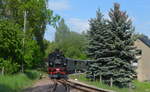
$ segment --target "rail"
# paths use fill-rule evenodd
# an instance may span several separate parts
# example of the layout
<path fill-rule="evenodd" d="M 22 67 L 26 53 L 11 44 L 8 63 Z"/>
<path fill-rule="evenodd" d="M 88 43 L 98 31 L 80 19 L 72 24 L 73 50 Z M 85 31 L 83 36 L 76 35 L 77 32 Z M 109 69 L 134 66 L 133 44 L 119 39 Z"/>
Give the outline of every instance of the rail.
<path fill-rule="evenodd" d="M 85 84 L 75 81 L 71 80 L 66 80 L 60 79 L 62 80 L 58 80 L 59 83 L 64 84 L 76 89 L 81 91 L 82 92 L 115 92 L 115 91 L 103 89 L 101 88 L 96 88 L 96 87 Z"/>

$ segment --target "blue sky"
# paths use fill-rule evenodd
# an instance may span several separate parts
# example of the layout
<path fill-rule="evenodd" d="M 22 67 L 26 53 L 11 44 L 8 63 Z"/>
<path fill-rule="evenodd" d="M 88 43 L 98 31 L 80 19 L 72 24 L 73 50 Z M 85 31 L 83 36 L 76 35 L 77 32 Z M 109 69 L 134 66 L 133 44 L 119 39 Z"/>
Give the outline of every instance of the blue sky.
<path fill-rule="evenodd" d="M 97 8 L 100 8 L 101 12 L 105 15 L 106 18 L 108 18 L 108 13 L 111 7 L 112 8 L 113 8 L 113 4 L 116 2 L 120 4 L 121 6 L 121 10 L 126 11 L 127 11 L 127 13 L 132 20 L 133 21 L 133 25 L 135 28 L 136 32 L 145 34 L 146 35 L 150 37 L 150 0 L 49 0 L 48 7 L 49 8 L 55 11 L 54 12 L 54 13 L 59 15 L 63 18 L 65 19 L 66 23 L 70 28 L 73 31 L 80 33 L 83 31 L 87 30 L 89 26 L 88 24 L 88 20 L 91 18 L 94 18 L 96 13 Z M 51 41 L 54 40 L 55 29 L 47 25 L 47 28 L 45 36 L 46 39 Z"/>

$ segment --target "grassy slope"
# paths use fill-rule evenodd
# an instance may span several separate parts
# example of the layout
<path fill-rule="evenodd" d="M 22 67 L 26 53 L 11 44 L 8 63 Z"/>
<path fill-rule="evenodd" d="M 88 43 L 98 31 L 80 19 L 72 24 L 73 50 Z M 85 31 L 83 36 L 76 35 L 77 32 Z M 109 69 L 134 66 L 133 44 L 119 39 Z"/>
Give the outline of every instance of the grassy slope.
<path fill-rule="evenodd" d="M 20 74 L 12 75 L 8 75 L 2 76 L 1 74 L 0 79 L 0 92 L 20 92 L 21 90 L 22 89 L 26 87 L 31 86 L 35 79 L 37 79 L 39 75 L 39 72 L 35 71 L 29 71 L 25 74 L 21 73 Z"/>
<path fill-rule="evenodd" d="M 108 89 L 113 90 L 117 92 L 150 92 L 150 83 L 146 82 L 142 82 L 134 81 L 134 85 L 137 87 L 134 89 L 122 88 L 122 89 L 115 87 L 111 87 L 102 83 L 101 83 L 98 81 L 93 81 L 95 82 L 90 81 L 85 78 L 85 75 L 72 75 L 69 77 L 73 79 L 77 78 L 78 80 L 87 84 L 96 86 L 100 88 Z"/>

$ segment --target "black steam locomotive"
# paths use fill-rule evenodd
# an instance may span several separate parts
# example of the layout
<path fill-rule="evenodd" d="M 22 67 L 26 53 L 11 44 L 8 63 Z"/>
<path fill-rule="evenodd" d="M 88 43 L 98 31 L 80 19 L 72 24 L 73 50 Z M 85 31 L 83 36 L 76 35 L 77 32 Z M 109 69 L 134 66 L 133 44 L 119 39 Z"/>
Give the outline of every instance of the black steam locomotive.
<path fill-rule="evenodd" d="M 58 49 L 55 50 L 55 51 L 49 54 L 48 59 L 48 73 L 50 78 L 54 79 L 67 78 L 67 75 L 75 72 L 78 71 L 84 72 L 86 70 L 87 66 L 88 63 L 92 61 L 90 60 L 77 60 L 69 58 L 65 58 L 64 54 Z"/>
<path fill-rule="evenodd" d="M 55 78 L 67 78 L 67 61 L 63 54 L 60 50 L 56 49 L 55 51 L 49 54 L 48 59 L 48 71 L 49 77 L 53 79 L 53 78 L 57 79 Z"/>

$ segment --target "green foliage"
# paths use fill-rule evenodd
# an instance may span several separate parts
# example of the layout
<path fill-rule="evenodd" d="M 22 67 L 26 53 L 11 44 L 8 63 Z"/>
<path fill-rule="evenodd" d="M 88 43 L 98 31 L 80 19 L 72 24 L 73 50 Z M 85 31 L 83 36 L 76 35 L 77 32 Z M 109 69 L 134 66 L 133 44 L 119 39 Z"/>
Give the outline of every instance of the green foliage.
<path fill-rule="evenodd" d="M 0 52 L 4 52 L 2 53 L 0 53 L 0 58 L 2 58 L 1 62 L 1 66 L 4 65 L 8 67 L 9 65 L 10 69 L 7 72 L 13 73 L 14 72 L 18 71 L 22 66 L 23 64 L 25 69 L 32 68 L 42 67 L 43 66 L 43 62 L 42 62 L 45 52 L 44 53 L 45 46 L 43 45 L 45 45 L 43 40 L 46 27 L 47 24 L 49 24 L 55 27 L 56 27 L 57 23 L 57 22 L 60 18 L 60 16 L 56 15 L 54 15 L 53 11 L 47 8 L 46 4 L 48 3 L 47 0 L 3 0 L 1 1 L 0 2 L 0 48 Z M 23 32 L 25 20 L 26 19 L 25 33 L 23 33 Z M 26 11 L 26 18 L 24 17 L 25 13 Z M 0 70 L 2 70 L 2 67 L 0 67 Z M 23 42 L 24 38 L 26 40 Z M 12 68 L 14 69 L 11 70 L 11 67 Z M 17 71 L 16 69 L 17 67 Z"/>
<path fill-rule="evenodd" d="M 47 44 L 47 46 L 45 50 L 45 58 L 47 58 L 49 53 L 53 52 L 56 47 L 57 49 L 57 46 L 55 42 L 47 42 L 46 40 L 45 44 Z"/>
<path fill-rule="evenodd" d="M 62 20 L 59 22 L 57 29 L 56 27 L 55 40 L 56 42 L 60 42 L 64 40 L 64 39 L 68 39 L 67 38 L 70 33 L 70 30 L 66 24 L 65 23 L 64 19 L 60 19 Z"/>
<path fill-rule="evenodd" d="M 0 47 L 0 52 L 3 52 L 0 56 L 5 58 L 12 57 L 12 59 L 15 59 L 15 57 L 19 57 L 17 59 L 21 58 L 20 54 L 21 55 L 22 55 L 21 51 L 22 45 L 22 38 L 21 38 L 18 36 L 22 34 L 21 30 L 20 30 L 18 25 L 10 22 L 8 21 L 4 21 L 0 20 L 0 44 L 1 42 Z"/>
<path fill-rule="evenodd" d="M 88 55 L 95 59 L 97 61 L 95 62 L 89 66 L 89 70 L 87 73 L 87 75 L 93 79 L 93 78 L 98 79 L 101 77 L 104 81 L 105 83 L 109 84 L 111 83 L 111 79 L 113 80 L 113 84 L 119 87 L 128 87 L 134 78 L 132 77 L 135 75 L 135 71 L 132 65 L 132 63 L 136 61 L 135 56 L 136 49 L 134 47 L 134 42 L 133 35 L 134 29 L 132 26 L 131 20 L 130 20 L 125 12 L 120 11 L 120 9 L 119 4 L 115 4 L 113 9 L 109 12 L 110 20 L 108 20 L 104 19 L 102 14 L 98 10 L 96 18 L 92 19 L 91 18 L 90 25 L 89 36 Z"/>
<path fill-rule="evenodd" d="M 114 5 L 114 9 L 110 9 L 112 10 L 109 12 L 110 19 L 109 23 L 110 29 L 115 35 L 114 40 L 113 40 L 115 45 L 115 49 L 114 54 L 115 58 L 112 63 L 109 63 L 113 66 L 115 66 L 110 70 L 112 70 L 114 79 L 114 84 L 120 87 L 128 87 L 130 82 L 134 79 L 135 71 L 132 65 L 132 63 L 136 61 L 135 55 L 136 51 L 136 49 L 132 47 L 134 47 L 134 39 L 132 38 L 133 36 L 134 28 L 133 28 L 131 20 L 129 19 L 127 14 L 125 13 L 127 12 L 120 11 L 120 5 L 116 3 Z"/>
<path fill-rule="evenodd" d="M 26 70 L 25 73 L 29 79 L 33 80 L 38 79 L 40 78 L 41 74 L 41 72 L 34 70 Z"/>
<path fill-rule="evenodd" d="M 42 53 L 44 54 L 44 44 L 43 39 L 47 23 L 48 24 L 49 24 L 55 27 L 56 27 L 56 23 L 60 18 L 60 16 L 56 15 L 54 15 L 53 11 L 47 8 L 46 5 L 48 3 L 47 0 L 24 0 L 26 1 L 18 0 L 2 0 L 0 10 L 0 18 L 3 19 L 8 19 L 13 22 L 19 24 L 22 28 L 23 30 L 24 20 L 24 13 L 26 10 L 27 14 L 27 26 L 26 30 L 28 34 L 32 35 L 36 40 L 38 44 L 40 47 Z M 29 30 L 32 30 L 32 32 L 29 32 Z"/>
<path fill-rule="evenodd" d="M 111 59 L 113 52 L 110 50 L 113 50 L 113 35 L 109 29 L 107 23 L 106 25 L 106 20 L 104 19 L 102 14 L 101 14 L 100 10 L 98 10 L 96 16 L 97 14 L 96 18 L 91 19 L 90 22 L 90 30 L 88 32 L 89 42 L 87 50 L 88 51 L 88 55 L 92 58 L 96 60 L 97 62 L 90 64 L 89 65 L 88 71 L 87 73 L 88 77 L 92 78 L 93 80 L 94 78 L 99 79 L 100 77 L 105 78 L 106 78 L 106 74 L 110 73 L 109 72 L 109 69 L 107 65 L 107 62 L 112 61 L 112 57 Z"/>
<path fill-rule="evenodd" d="M 4 69 L 4 74 L 11 74 L 18 71 L 19 66 L 20 65 L 14 62 L 13 64 L 11 59 L 4 60 L 3 58 L 0 58 L 0 68 L 1 70 Z"/>
<path fill-rule="evenodd" d="M 18 66 L 20 65 L 17 65 L 21 63 L 20 62 L 22 59 L 22 54 L 23 56 L 22 49 L 22 38 L 21 38 L 18 36 L 22 34 L 22 31 L 21 33 L 20 29 L 18 25 L 8 21 L 2 20 L 0 20 L 0 52 L 3 52 L 1 53 L 0 53 L 1 63 L 0 61 L 1 66 L 0 68 L 1 70 L 3 66 L 4 67 L 6 71 L 6 73 L 12 73 L 17 71 L 18 70 Z"/>
<path fill-rule="evenodd" d="M 43 57 L 42 59 L 43 56 L 41 52 L 40 51 L 40 47 L 38 46 L 36 41 L 34 40 L 27 39 L 25 43 L 25 53 L 24 54 L 25 68 L 29 69 L 28 68 L 32 69 L 37 67 L 41 65 L 42 63 L 42 61 Z"/>
<path fill-rule="evenodd" d="M 64 53 L 66 57 L 74 58 L 79 59 L 85 59 L 86 57 L 84 50 L 85 48 L 85 36 L 74 32 L 70 32 L 70 33 L 67 38 L 62 40 L 64 41 L 56 43 L 58 45 L 58 49 L 59 47 Z"/>
<path fill-rule="evenodd" d="M 62 19 L 59 24 L 57 28 L 56 29 L 55 39 L 55 43 L 52 44 L 56 47 L 53 48 L 60 48 L 58 49 L 62 50 L 66 57 L 67 57 L 78 59 L 85 59 L 87 58 L 85 52 L 84 53 L 86 42 L 86 38 L 84 34 L 80 34 L 75 32 L 70 31 L 70 30 L 66 24 L 65 23 L 63 19 Z"/>
<path fill-rule="evenodd" d="M 4 73 L 13 73 L 18 71 L 22 64 L 23 61 L 24 63 L 25 69 L 30 68 L 37 68 L 35 67 L 40 66 L 40 68 L 42 64 L 41 60 L 42 62 L 43 56 L 41 52 L 40 53 L 40 48 L 35 40 L 32 40 L 30 36 L 26 37 L 24 47 L 23 44 L 23 40 L 22 38 L 24 34 L 23 33 L 20 29 L 19 25 L 13 23 L 9 21 L 3 20 L 1 20 L 0 23 L 0 52 L 4 52 L 2 53 L 0 53 L 0 59 L 1 57 L 0 64 L 0 69 L 4 68 Z"/>

